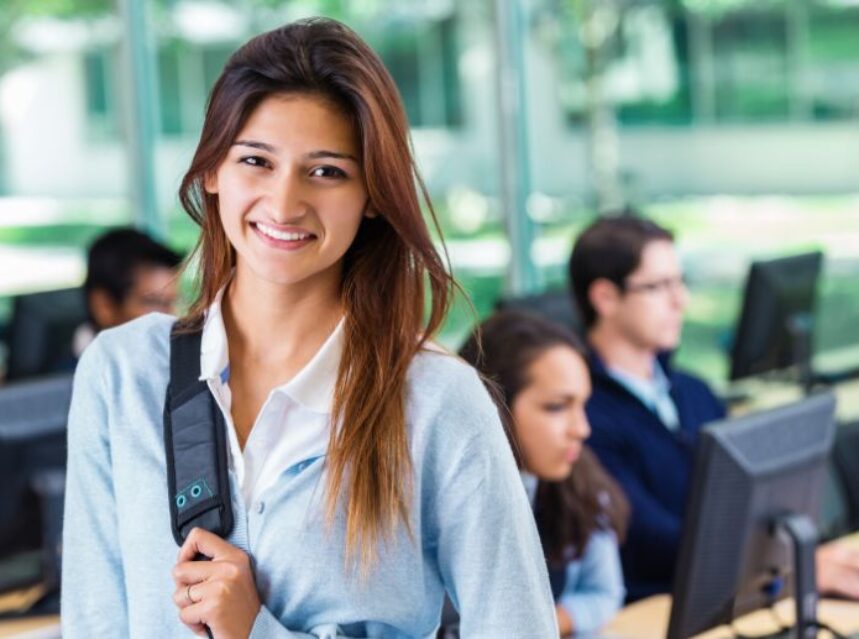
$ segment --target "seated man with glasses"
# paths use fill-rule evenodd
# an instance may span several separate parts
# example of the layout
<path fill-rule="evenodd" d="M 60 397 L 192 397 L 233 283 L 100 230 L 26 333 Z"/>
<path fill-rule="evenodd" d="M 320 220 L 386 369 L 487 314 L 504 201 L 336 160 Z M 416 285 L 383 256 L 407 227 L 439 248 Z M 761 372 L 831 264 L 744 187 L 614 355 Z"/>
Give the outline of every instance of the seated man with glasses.
<path fill-rule="evenodd" d="M 703 425 L 725 416 L 725 408 L 703 381 L 670 365 L 670 353 L 678 347 L 688 294 L 671 232 L 641 217 L 626 215 L 600 219 L 580 234 L 570 257 L 569 272 L 573 294 L 586 328 L 593 390 L 586 409 L 593 433 L 587 443 L 625 491 L 632 508 L 630 527 L 621 555 L 629 601 L 671 590 L 698 434 Z M 836 542 L 822 545 L 817 552 L 817 583 L 821 592 L 859 599 L 859 552 Z"/>
<path fill-rule="evenodd" d="M 142 232 L 129 228 L 122 228 L 109 231 L 98 237 L 91 246 L 88 253 L 87 275 L 84 285 L 89 322 L 78 327 L 73 339 L 72 350 L 76 360 L 98 331 L 116 326 L 151 312 L 174 313 L 178 294 L 178 267 L 182 260 L 181 256 Z"/>
<path fill-rule="evenodd" d="M 670 232 L 641 217 L 623 216 L 599 219 L 579 236 L 570 258 L 570 275 L 573 293 L 587 331 L 593 392 L 586 409 L 593 429 L 589 444 L 609 472 L 620 482 L 632 505 L 632 520 L 622 557 L 629 600 L 670 591 L 698 431 L 704 424 L 723 417 L 726 410 L 702 380 L 670 367 L 668 354 L 679 345 L 687 294 L 680 263 Z"/>

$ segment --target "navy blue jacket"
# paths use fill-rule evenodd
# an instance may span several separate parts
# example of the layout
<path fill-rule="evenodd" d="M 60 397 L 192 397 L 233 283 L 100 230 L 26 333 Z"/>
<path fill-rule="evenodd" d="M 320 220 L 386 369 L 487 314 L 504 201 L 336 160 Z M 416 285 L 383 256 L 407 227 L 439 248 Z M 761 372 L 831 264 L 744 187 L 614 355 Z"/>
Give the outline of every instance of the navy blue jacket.
<path fill-rule="evenodd" d="M 609 375 L 602 361 L 592 352 L 589 359 L 593 388 L 593 393 L 585 408 L 593 431 L 588 443 L 605 468 L 620 484 L 630 501 L 632 512 L 629 532 L 621 554 L 629 601 L 671 590 L 698 433 L 705 424 L 725 417 L 725 408 L 702 380 L 670 368 L 667 356 L 659 359 L 671 384 L 671 394 L 678 411 L 680 426 L 676 432 L 670 431 L 650 409 Z"/>

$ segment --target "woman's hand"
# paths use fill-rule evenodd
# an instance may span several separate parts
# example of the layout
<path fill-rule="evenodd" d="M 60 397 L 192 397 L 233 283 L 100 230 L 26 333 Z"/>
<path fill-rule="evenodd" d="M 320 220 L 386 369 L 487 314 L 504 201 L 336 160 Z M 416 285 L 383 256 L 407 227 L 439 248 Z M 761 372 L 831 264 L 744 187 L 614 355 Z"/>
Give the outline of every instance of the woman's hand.
<path fill-rule="evenodd" d="M 214 534 L 199 528 L 193 528 L 179 552 L 178 560 L 173 572 L 176 589 L 173 596 L 181 621 L 199 636 L 206 636 L 207 625 L 215 639 L 246 639 L 249 635 L 261 605 L 254 581 L 249 558 L 247 554 Z M 198 554 L 210 557 L 212 561 L 194 561 Z"/>
<path fill-rule="evenodd" d="M 574 623 L 572 618 L 565 608 L 556 604 L 556 614 L 558 622 L 559 632 L 560 637 L 568 637 L 572 635 L 575 629 Z"/>

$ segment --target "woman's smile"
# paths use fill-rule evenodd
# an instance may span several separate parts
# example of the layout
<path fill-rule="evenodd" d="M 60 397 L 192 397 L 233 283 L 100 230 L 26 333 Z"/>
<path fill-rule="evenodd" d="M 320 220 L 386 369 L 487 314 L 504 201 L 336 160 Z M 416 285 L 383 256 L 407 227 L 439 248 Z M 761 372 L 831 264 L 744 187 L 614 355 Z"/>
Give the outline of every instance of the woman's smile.
<path fill-rule="evenodd" d="M 280 227 L 268 223 L 258 222 L 251 222 L 250 224 L 256 235 L 261 241 L 267 245 L 277 249 L 291 251 L 298 250 L 308 245 L 318 239 L 316 235 L 298 227 Z"/>

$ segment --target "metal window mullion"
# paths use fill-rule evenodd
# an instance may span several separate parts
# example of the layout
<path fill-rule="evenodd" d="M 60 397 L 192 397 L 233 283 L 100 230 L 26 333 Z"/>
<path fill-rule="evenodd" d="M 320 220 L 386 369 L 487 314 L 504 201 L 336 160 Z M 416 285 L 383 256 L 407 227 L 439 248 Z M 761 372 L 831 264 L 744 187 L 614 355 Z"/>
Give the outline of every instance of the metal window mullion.
<path fill-rule="evenodd" d="M 128 105 L 126 112 L 129 152 L 130 188 L 136 225 L 162 240 L 166 233 L 166 222 L 158 210 L 155 168 L 155 142 L 159 129 L 158 88 L 155 79 L 155 62 L 146 10 L 148 3 L 141 0 L 120 0 L 120 5 L 125 37 L 121 60 L 127 85 Z"/>
<path fill-rule="evenodd" d="M 522 0 L 495 0 L 496 47 L 500 112 L 500 159 L 502 200 L 511 252 L 507 286 L 508 294 L 521 295 L 536 292 L 539 285 L 538 274 L 531 253 L 534 235 L 533 223 L 527 211 L 527 203 L 530 192 L 530 181 L 526 100 L 524 42 L 526 34 L 524 27 Z"/>

